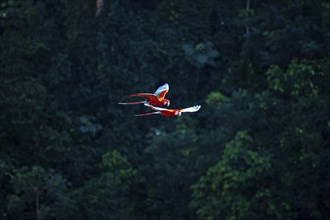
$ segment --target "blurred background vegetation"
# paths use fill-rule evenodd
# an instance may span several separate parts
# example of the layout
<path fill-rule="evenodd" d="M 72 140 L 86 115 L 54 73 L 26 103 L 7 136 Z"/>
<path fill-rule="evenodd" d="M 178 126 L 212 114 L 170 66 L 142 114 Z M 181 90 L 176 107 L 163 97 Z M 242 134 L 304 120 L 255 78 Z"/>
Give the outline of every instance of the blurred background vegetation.
<path fill-rule="evenodd" d="M 251 0 L 69 0 L 1 0 L 0 13 L 0 219 L 45 219 L 178 220 L 205 219 L 209 220 L 268 219 L 325 219 L 330 216 L 330 3 L 325 0 L 281 0 L 277 1 Z M 170 108 L 181 108 L 201 104 L 203 108 L 197 113 L 185 114 L 178 118 L 166 118 L 159 116 L 137 118 L 132 115 L 148 111 L 142 106 L 119 106 L 118 102 L 136 100 L 127 95 L 139 92 L 153 92 L 163 83 L 169 83 L 170 90 L 167 96 L 172 102 Z"/>

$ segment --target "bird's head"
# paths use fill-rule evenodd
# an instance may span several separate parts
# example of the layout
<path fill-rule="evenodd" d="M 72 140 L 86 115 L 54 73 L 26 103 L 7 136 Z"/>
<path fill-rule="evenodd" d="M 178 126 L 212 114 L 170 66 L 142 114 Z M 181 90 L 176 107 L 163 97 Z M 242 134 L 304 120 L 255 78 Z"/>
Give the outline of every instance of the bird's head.
<path fill-rule="evenodd" d="M 170 104 L 170 100 L 166 99 L 164 99 L 163 102 L 164 106 L 167 106 L 167 108 Z"/>

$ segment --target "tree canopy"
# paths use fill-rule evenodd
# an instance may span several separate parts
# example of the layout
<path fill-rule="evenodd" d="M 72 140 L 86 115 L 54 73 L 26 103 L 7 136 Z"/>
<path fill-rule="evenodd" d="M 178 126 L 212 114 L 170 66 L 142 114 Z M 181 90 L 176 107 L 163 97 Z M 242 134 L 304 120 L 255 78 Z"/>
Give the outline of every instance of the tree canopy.
<path fill-rule="evenodd" d="M 268 219 L 327 219 L 330 212 L 330 2 L 323 0 L 238 1 L 196 0 L 187 1 L 171 0 L 95 0 L 56 0 L 2 0 L 0 6 L 0 219 L 105 219 L 178 220 L 205 219 L 209 220 Z M 167 96 L 171 101 L 171 108 L 179 109 L 199 104 L 203 106 L 198 112 L 171 118 L 159 116 L 133 117 L 151 110 L 142 105 L 122 106 L 118 102 L 141 100 L 128 95 L 139 92 L 152 92 L 165 83 L 171 85 Z"/>

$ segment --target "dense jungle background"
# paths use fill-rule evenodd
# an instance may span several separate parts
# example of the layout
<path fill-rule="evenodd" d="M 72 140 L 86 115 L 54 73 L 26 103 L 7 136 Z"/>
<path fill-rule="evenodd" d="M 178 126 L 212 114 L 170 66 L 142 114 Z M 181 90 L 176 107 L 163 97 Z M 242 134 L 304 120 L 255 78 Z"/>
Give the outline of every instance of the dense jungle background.
<path fill-rule="evenodd" d="M 0 9 L 0 220 L 37 219 L 183 220 L 296 219 L 327 219 L 330 213 L 330 2 L 323 0 L 229 0 L 42 0 L 1 0 Z M 186 113 L 180 117 L 168 118 L 157 115 L 139 118 L 133 115 L 151 111 L 142 105 L 124 106 L 116 103 L 141 100 L 129 94 L 141 92 L 153 92 L 166 82 L 171 86 L 167 96 L 171 101 L 170 108 L 184 108 L 199 104 L 203 106 L 197 113 Z"/>

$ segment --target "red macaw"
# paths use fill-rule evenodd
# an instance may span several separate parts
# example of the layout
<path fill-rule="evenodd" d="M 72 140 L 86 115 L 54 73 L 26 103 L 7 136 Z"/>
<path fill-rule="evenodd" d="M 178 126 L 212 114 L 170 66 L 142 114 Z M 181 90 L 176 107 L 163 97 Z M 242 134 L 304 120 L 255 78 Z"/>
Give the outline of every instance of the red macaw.
<path fill-rule="evenodd" d="M 134 115 L 137 116 L 144 116 L 158 114 L 162 115 L 166 117 L 181 116 L 181 113 L 186 112 L 197 112 L 201 107 L 202 106 L 198 105 L 192 107 L 181 109 L 169 109 L 156 107 L 149 104 L 145 104 L 145 106 L 149 107 L 156 112 L 152 112 L 140 114 Z"/>
<path fill-rule="evenodd" d="M 128 105 L 141 104 L 149 104 L 155 106 L 169 106 L 170 104 L 170 100 L 164 98 L 167 93 L 168 93 L 169 89 L 169 85 L 166 83 L 158 88 L 154 94 L 150 93 L 140 93 L 129 95 L 132 96 L 136 96 L 145 99 L 145 101 L 135 102 L 121 103 L 117 103 L 120 104 Z"/>

